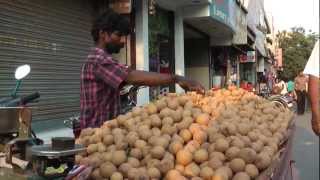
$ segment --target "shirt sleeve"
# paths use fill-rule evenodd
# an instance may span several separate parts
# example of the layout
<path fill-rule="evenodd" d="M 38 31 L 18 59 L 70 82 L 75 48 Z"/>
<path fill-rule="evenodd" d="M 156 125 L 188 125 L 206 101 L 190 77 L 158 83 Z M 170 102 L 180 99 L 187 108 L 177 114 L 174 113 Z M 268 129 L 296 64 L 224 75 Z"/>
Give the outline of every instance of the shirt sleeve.
<path fill-rule="evenodd" d="M 115 61 L 109 60 L 102 63 L 96 63 L 95 70 L 95 74 L 98 78 L 103 80 L 104 82 L 114 89 L 118 89 L 120 85 L 124 82 L 128 75 L 129 71 L 128 67 Z"/>
<path fill-rule="evenodd" d="M 311 75 L 312 75 L 319 78 L 319 42 L 318 40 L 313 50 L 312 51 L 312 52 L 306 65 L 304 70 L 304 74 Z"/>

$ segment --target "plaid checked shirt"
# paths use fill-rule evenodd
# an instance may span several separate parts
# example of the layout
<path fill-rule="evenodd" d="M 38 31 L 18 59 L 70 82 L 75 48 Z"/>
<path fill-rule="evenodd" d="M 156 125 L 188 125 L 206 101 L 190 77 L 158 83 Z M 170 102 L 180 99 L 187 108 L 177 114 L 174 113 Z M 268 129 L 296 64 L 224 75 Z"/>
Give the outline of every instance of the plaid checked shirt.
<path fill-rule="evenodd" d="M 87 60 L 83 66 L 81 72 L 80 102 L 80 125 L 81 129 L 89 127 L 98 127 L 102 125 L 104 121 L 109 120 L 115 117 L 119 113 L 120 107 L 120 87 L 126 78 L 128 74 L 128 68 L 124 65 L 114 61 L 112 57 L 103 50 L 99 48 L 92 48 L 92 49 L 87 58 Z"/>

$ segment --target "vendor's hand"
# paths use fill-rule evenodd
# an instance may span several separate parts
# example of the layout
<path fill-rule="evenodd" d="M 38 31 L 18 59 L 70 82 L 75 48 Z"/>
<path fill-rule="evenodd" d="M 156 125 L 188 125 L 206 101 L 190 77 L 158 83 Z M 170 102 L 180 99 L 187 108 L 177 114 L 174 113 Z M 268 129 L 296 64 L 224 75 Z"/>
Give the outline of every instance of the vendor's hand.
<path fill-rule="evenodd" d="M 320 118 L 318 114 L 314 113 L 312 113 L 312 121 L 311 119 L 312 128 L 314 132 L 317 136 L 320 136 Z"/>
<path fill-rule="evenodd" d="M 179 78 L 178 77 L 177 82 L 184 90 L 189 91 L 196 91 L 197 93 L 204 94 L 205 91 L 203 86 L 198 82 L 197 81 L 189 80 L 185 78 Z"/>

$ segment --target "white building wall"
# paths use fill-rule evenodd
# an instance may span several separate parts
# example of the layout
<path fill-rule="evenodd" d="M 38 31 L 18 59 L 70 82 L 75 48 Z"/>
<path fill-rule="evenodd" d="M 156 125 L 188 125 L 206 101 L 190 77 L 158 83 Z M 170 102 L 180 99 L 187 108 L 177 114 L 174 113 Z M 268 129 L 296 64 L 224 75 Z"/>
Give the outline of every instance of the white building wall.
<path fill-rule="evenodd" d="M 178 75 L 184 76 L 185 74 L 185 68 L 184 49 L 184 37 L 183 22 L 183 18 L 182 11 L 183 10 L 179 9 L 175 11 L 174 20 L 174 34 L 175 40 L 174 38 L 175 56 L 175 73 Z M 181 93 L 185 91 L 178 85 L 176 85 L 176 91 L 177 93 Z"/>
<path fill-rule="evenodd" d="M 148 48 L 149 50 L 148 35 L 148 0 L 138 0 L 140 1 L 136 1 L 136 20 L 135 18 L 136 28 L 135 30 L 136 34 L 136 69 L 138 70 L 142 70 L 149 71 L 149 53 Z M 149 102 L 149 88 L 144 88 L 140 90 L 139 90 L 137 98 L 137 105 L 143 105 Z"/>

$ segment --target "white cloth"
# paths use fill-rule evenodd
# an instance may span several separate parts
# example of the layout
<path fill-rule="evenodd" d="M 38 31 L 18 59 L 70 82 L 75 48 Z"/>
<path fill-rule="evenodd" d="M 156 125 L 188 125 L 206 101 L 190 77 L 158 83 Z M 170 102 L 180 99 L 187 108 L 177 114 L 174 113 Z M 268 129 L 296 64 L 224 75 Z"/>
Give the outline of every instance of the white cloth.
<path fill-rule="evenodd" d="M 310 56 L 306 65 L 303 73 L 309 75 L 311 75 L 315 76 L 319 78 L 319 40 L 318 40 L 315 45 Z"/>
<path fill-rule="evenodd" d="M 280 94 L 283 95 L 287 94 L 288 90 L 287 92 L 287 87 L 286 83 L 282 80 L 280 82 L 276 84 L 277 87 L 282 88 L 282 86 L 285 87 L 281 90 Z"/>

